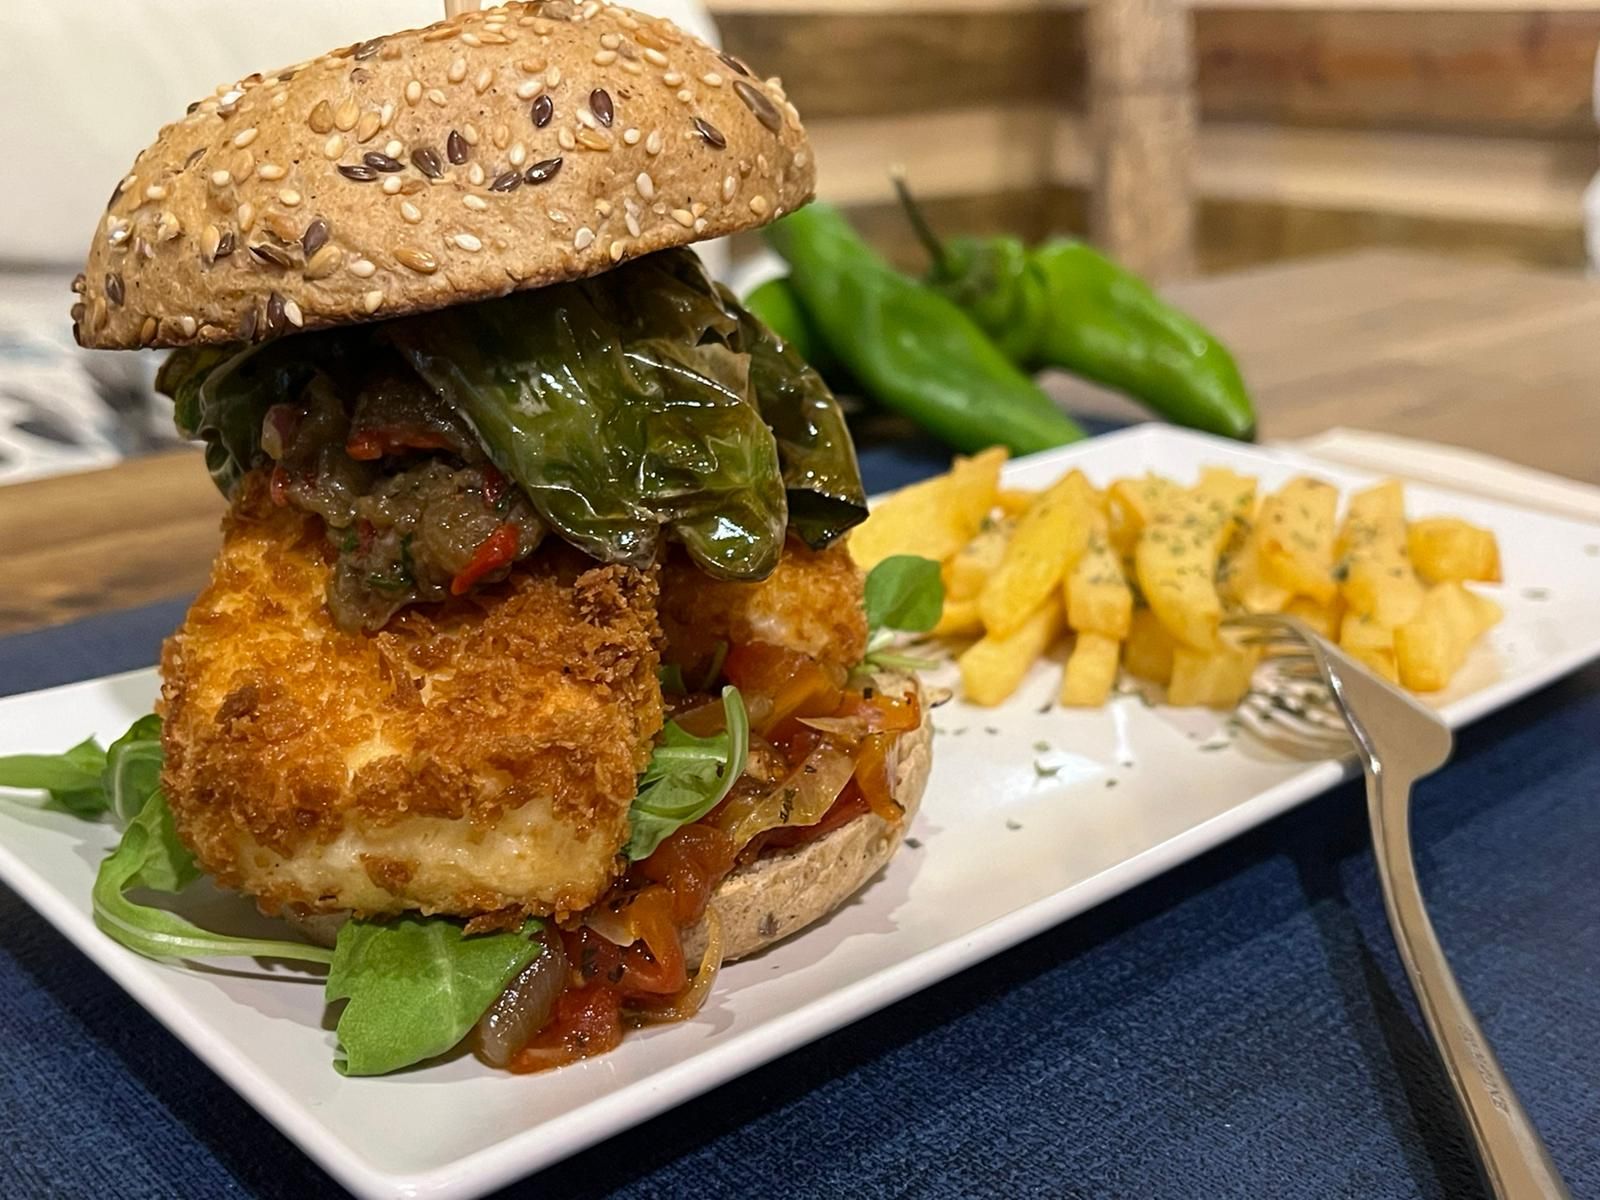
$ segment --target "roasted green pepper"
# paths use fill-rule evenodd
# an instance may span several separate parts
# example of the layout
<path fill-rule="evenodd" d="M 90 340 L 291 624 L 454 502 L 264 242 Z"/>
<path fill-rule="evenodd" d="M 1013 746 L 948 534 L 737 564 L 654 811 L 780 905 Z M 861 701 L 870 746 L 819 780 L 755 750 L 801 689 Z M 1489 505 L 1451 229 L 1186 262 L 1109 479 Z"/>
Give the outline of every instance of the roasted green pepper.
<path fill-rule="evenodd" d="M 1126 394 L 1169 421 L 1229 437 L 1253 440 L 1256 420 L 1252 402 L 1232 356 L 1216 338 L 1189 317 L 1166 303 L 1141 279 L 1078 240 L 1052 239 L 1031 250 L 1015 236 L 941 239 L 932 231 L 901 180 L 894 180 L 909 219 L 933 260 L 927 281 L 968 313 L 1015 363 L 1029 371 L 1056 366 Z"/>
<path fill-rule="evenodd" d="M 792 213 L 766 230 L 767 240 L 790 265 L 789 280 L 817 331 L 872 398 L 914 420 L 957 449 L 973 451 L 1000 444 L 1021 455 L 1081 439 L 1084 433 L 951 300 L 893 270 L 865 244 L 836 209 L 818 202 Z"/>

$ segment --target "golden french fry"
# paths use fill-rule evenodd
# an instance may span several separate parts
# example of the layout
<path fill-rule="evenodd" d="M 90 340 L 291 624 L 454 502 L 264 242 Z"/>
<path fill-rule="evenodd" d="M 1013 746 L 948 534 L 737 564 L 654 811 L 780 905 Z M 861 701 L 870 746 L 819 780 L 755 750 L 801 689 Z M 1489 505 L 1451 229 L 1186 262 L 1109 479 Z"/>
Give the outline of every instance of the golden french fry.
<path fill-rule="evenodd" d="M 1345 577 L 1339 589 L 1352 612 L 1370 618 L 1391 630 L 1415 616 L 1425 592 L 1412 566 L 1408 553 L 1402 485 L 1393 480 L 1353 495 L 1336 548 L 1342 559 Z"/>
<path fill-rule="evenodd" d="M 1016 631 L 1059 586 L 1064 575 L 1075 566 L 1088 541 L 1091 514 L 1094 510 L 1092 489 L 1081 472 L 1074 471 L 1042 493 L 1032 506 L 1018 518 L 999 567 L 990 575 L 979 596 L 979 611 L 986 629 L 1004 638 Z"/>
<path fill-rule="evenodd" d="M 1001 489 L 996 498 L 996 504 L 1003 514 L 1010 517 L 1020 516 L 1033 502 L 1037 497 L 1037 493 L 1018 489 Z"/>
<path fill-rule="evenodd" d="M 1033 663 L 1059 634 L 1063 625 L 1062 603 L 1054 590 L 1010 635 L 1002 636 L 990 631 L 959 656 L 958 663 L 966 699 L 978 705 L 991 706 L 1001 703 L 1016 689 Z"/>
<path fill-rule="evenodd" d="M 1268 575 L 1263 562 L 1258 524 L 1239 546 L 1238 550 L 1223 560 L 1218 571 L 1218 590 L 1224 601 L 1231 607 L 1251 613 L 1273 613 L 1282 611 L 1294 594 Z"/>
<path fill-rule="evenodd" d="M 1331 603 L 1324 605 L 1304 596 L 1298 596 L 1291 600 L 1283 611 L 1287 615 L 1299 618 L 1315 632 L 1336 644 L 1339 637 L 1343 612 L 1343 600 L 1335 593 Z"/>
<path fill-rule="evenodd" d="M 1408 547 L 1415 569 L 1423 578 L 1433 583 L 1464 581 L 1500 582 L 1501 577 L 1499 552 L 1495 534 L 1458 518 L 1436 517 L 1411 522 L 1407 530 Z"/>
<path fill-rule="evenodd" d="M 937 636 L 961 636 L 982 634 L 983 628 L 978 612 L 976 598 L 952 599 L 947 598 L 944 603 L 939 620 L 931 632 Z"/>
<path fill-rule="evenodd" d="M 1375 673 L 1392 682 L 1400 682 L 1395 656 L 1393 628 L 1372 617 L 1347 608 L 1341 620 L 1339 645 L 1356 660 L 1371 668 Z"/>
<path fill-rule="evenodd" d="M 1132 593 L 1124 576 L 1122 560 L 1109 543 L 1107 517 L 1102 511 L 1091 513 L 1089 535 L 1085 550 L 1066 579 L 1067 618 L 1069 626 L 1081 633 L 1090 631 L 1119 641 L 1127 636 L 1133 608 Z"/>
<path fill-rule="evenodd" d="M 1065 667 L 1059 702 L 1070 707 L 1097 707 L 1105 703 L 1115 682 L 1120 646 L 1117 639 L 1092 632 L 1080 632 Z"/>
<path fill-rule="evenodd" d="M 1333 485 L 1307 477 L 1298 477 L 1264 500 L 1256 524 L 1261 564 L 1266 577 L 1279 586 L 1324 605 L 1332 601 L 1338 590 L 1333 574 L 1333 563 L 1338 495 Z"/>
<path fill-rule="evenodd" d="M 1234 708 L 1249 690 L 1252 675 L 1262 653 L 1258 647 L 1236 645 L 1220 638 L 1215 650 L 1204 651 L 1181 645 L 1174 648 L 1171 675 L 1167 690 L 1167 701 L 1176 706 L 1205 706 L 1219 708 Z"/>
<path fill-rule="evenodd" d="M 976 536 L 945 562 L 942 573 L 945 585 L 947 603 L 951 600 L 975 599 L 1003 560 L 1008 542 L 1015 525 L 1012 519 L 989 517 Z"/>
<path fill-rule="evenodd" d="M 994 505 L 998 490 L 1000 470 L 1007 458 L 1005 449 L 996 447 L 968 458 L 957 457 L 948 473 L 905 487 L 878 504 L 863 523 L 852 531 L 847 543 L 852 557 L 863 570 L 869 570 L 885 558 L 901 554 L 917 555 L 939 561 L 947 559 L 973 538 Z"/>
<path fill-rule="evenodd" d="M 1435 691 L 1445 687 L 1464 662 L 1472 645 L 1481 634 L 1498 622 L 1502 614 L 1496 602 L 1469 591 L 1458 582 L 1452 581 L 1436 585 L 1428 591 L 1415 618 L 1394 630 L 1394 650 L 1400 681 L 1408 688 L 1418 691 Z"/>
<path fill-rule="evenodd" d="M 1138 608 L 1132 615 L 1128 636 L 1124 644 L 1123 664 L 1133 676 L 1164 684 L 1170 680 L 1173 668 L 1175 643 L 1173 637 L 1149 608 Z"/>
<path fill-rule="evenodd" d="M 1135 556 L 1138 583 L 1148 605 L 1177 640 L 1200 650 L 1214 647 L 1223 607 L 1214 582 L 1219 556 L 1253 499 L 1254 481 L 1227 471 L 1205 471 L 1197 488 L 1168 495 L 1155 508 L 1140 537 Z"/>

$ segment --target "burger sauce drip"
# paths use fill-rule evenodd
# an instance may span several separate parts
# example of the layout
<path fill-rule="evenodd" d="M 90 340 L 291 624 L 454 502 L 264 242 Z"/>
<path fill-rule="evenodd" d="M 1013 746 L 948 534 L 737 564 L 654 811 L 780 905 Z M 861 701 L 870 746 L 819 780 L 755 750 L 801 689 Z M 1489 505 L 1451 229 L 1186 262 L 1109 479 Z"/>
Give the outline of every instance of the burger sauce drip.
<path fill-rule="evenodd" d="M 751 711 L 767 713 L 752 738 L 752 756 L 774 748 L 793 767 L 803 762 L 823 736 L 802 722 L 808 716 L 852 719 L 861 726 L 856 773 L 816 825 L 772 828 L 740 848 L 714 823 L 715 810 L 702 822 L 682 827 L 664 841 L 649 858 L 634 864 L 599 904 L 607 918 L 623 921 L 635 940 L 623 947 L 585 924 L 560 932 L 572 974 L 547 1023 L 511 1061 L 512 1072 L 540 1071 L 603 1053 L 619 1045 L 626 1025 L 648 1021 L 652 1010 L 671 1010 L 690 984 L 681 933 L 699 923 L 717 886 L 735 866 L 767 850 L 790 849 L 818 839 L 870 811 L 895 821 L 904 814 L 892 797 L 891 746 L 901 733 L 919 727 L 921 710 L 915 697 L 887 697 L 871 688 L 849 689 L 821 664 L 791 650 L 756 643 L 730 652 L 724 671 L 727 682 L 739 686 Z"/>

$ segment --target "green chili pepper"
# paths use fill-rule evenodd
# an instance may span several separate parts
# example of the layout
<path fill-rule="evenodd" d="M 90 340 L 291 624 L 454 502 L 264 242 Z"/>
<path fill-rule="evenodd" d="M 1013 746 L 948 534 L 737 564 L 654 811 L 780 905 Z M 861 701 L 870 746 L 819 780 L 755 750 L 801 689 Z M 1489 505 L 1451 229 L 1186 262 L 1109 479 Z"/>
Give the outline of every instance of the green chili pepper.
<path fill-rule="evenodd" d="M 1015 363 L 1030 371 L 1054 365 L 1129 395 L 1169 421 L 1245 441 L 1255 437 L 1256 418 L 1250 397 L 1230 352 L 1197 322 L 1164 302 L 1144 281 L 1080 241 L 1054 238 L 1031 250 L 1015 237 L 940 239 L 931 229 L 900 178 L 894 181 L 909 220 L 933 260 L 927 281 L 968 313 Z"/>
<path fill-rule="evenodd" d="M 971 452 L 1000 443 L 1020 455 L 1081 439 L 1084 433 L 949 299 L 893 270 L 861 240 L 840 213 L 827 204 L 815 203 L 793 213 L 766 229 L 767 240 L 790 263 L 789 281 L 818 332 L 872 398 L 914 420 L 957 449 Z"/>

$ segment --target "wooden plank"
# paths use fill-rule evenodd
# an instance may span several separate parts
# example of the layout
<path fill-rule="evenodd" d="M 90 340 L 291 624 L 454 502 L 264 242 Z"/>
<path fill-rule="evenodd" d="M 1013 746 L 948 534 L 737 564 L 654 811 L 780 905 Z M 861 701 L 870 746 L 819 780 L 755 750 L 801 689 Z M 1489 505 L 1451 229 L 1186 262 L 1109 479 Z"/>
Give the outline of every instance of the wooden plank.
<path fill-rule="evenodd" d="M 1368 128 L 1408 128 L 1596 140 L 1592 95 L 1596 49 L 1600 42 L 1600 11 L 1351 11 L 1338 4 L 1312 9 L 1230 9 L 1197 12 L 1195 31 L 1201 106 L 1204 119 Z"/>
<path fill-rule="evenodd" d="M 717 17 L 726 48 L 751 62 L 762 74 L 781 76 L 787 92 L 808 122 L 839 116 L 879 116 L 988 105 L 1047 103 L 1081 109 L 1084 70 L 1083 19 L 1079 13 L 1035 5 L 999 11 L 984 9 L 763 13 L 723 12 Z"/>

